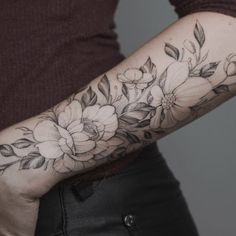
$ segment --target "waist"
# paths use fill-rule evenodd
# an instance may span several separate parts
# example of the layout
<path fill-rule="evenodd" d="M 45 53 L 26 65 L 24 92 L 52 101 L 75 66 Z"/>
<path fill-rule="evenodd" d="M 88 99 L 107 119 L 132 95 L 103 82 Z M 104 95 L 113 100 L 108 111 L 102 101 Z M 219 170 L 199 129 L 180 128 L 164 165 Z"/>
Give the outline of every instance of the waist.
<path fill-rule="evenodd" d="M 101 179 L 115 175 L 123 170 L 133 163 L 133 162 L 156 158 L 162 161 L 163 157 L 156 142 L 153 143 L 148 145 L 132 153 L 127 154 L 127 155 L 120 159 L 110 163 L 108 163 L 96 168 L 95 170 L 92 170 L 83 174 L 77 175 L 63 181 L 63 183 L 68 183 L 77 184 L 83 182 L 100 180 Z"/>

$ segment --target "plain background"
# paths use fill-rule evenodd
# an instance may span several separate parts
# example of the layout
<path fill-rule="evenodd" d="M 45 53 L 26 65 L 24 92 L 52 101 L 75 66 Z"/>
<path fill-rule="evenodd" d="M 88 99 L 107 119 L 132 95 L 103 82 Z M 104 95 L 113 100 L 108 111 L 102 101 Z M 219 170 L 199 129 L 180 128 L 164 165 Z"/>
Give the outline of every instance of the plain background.
<path fill-rule="evenodd" d="M 236 128 L 236 99 L 233 98 L 211 112 L 181 129 L 165 137 L 158 142 L 160 150 L 166 158 L 169 165 L 176 176 L 180 180 L 183 192 L 187 200 L 201 236 L 236 236 L 236 186 L 235 182 L 236 178 L 236 144 L 235 140 Z M 116 16 L 117 31 L 119 35 L 119 40 L 122 52 L 127 55 L 139 47 L 177 19 L 173 7 L 169 4 L 168 0 L 130 0 L 120 2 Z"/>

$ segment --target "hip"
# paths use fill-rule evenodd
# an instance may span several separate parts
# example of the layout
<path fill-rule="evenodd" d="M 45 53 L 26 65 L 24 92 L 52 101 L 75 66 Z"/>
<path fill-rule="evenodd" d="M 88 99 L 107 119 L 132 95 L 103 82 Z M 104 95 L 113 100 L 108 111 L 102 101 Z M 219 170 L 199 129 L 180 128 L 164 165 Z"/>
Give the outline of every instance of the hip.
<path fill-rule="evenodd" d="M 152 144 L 139 153 L 139 157 L 115 174 L 98 180 L 84 181 L 75 184 L 71 183 L 63 182 L 49 193 L 44 196 L 41 202 L 39 217 L 37 228 L 37 236 L 73 236 L 77 235 L 90 236 L 106 236 L 110 235 L 115 236 L 135 235 L 140 236 L 147 234 L 151 236 L 157 234 L 161 236 L 176 235 L 197 236 L 198 234 L 193 220 L 180 188 L 180 184 L 169 168 L 161 153 Z"/>

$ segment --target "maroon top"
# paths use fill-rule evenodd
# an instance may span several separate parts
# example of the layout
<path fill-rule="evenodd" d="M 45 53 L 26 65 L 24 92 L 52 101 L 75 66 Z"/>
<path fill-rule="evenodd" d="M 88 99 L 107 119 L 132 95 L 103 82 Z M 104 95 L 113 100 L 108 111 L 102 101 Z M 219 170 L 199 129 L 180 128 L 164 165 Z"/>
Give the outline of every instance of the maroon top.
<path fill-rule="evenodd" d="M 117 64 L 125 58 L 120 53 L 116 35 L 113 30 L 114 26 L 113 19 L 118 0 L 36 0 L 32 1 L 24 0 L 19 1 L 13 0 L 2 0 L 0 10 L 0 99 L 1 103 L 0 130 L 13 124 L 35 115 L 51 107 L 61 101 L 99 75 L 103 73 Z M 181 16 L 193 12 L 206 10 L 220 12 L 231 15 L 236 15 L 236 0 L 170 0 L 172 4 L 176 7 L 176 12 Z"/>
<path fill-rule="evenodd" d="M 68 1 L 64 0 L 36 0 L 32 1 L 24 0 L 19 1 L 13 0 L 2 0 L 0 10 L 0 93 L 1 109 L 0 130 L 6 127 L 42 112 L 61 101 L 86 84 L 97 76 L 114 66 L 124 58 L 120 53 L 116 35 L 113 30 L 114 26 L 113 19 L 114 14 L 117 4 L 117 0 L 72 0 Z"/>

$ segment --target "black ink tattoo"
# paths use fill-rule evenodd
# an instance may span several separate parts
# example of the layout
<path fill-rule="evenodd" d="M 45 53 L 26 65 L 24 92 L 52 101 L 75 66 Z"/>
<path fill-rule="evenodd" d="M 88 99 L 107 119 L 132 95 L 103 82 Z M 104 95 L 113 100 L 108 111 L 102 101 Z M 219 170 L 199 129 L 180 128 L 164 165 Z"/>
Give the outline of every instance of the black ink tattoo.
<path fill-rule="evenodd" d="M 223 83 L 229 78 L 236 75 L 236 54 L 230 54 L 224 62 L 225 77 L 214 87 L 211 83 L 211 78 L 215 73 L 221 61 L 206 62 L 209 52 L 204 52 L 204 44 L 206 40 L 204 29 L 197 20 L 193 33 L 194 41 L 184 40 L 182 50 L 169 43 L 165 43 L 164 52 L 174 60 L 163 72 L 159 74 L 156 66 L 150 57 L 140 68 L 129 68 L 123 73 L 119 73 L 114 84 L 105 74 L 96 85 L 92 85 L 73 95 L 70 98 L 44 113 L 33 129 L 25 127 L 17 127 L 22 133 L 22 138 L 18 139 L 13 143 L 0 145 L 0 157 L 3 162 L 0 166 L 0 173 L 2 174 L 13 165 L 19 165 L 19 170 L 36 169 L 41 168 L 46 170 L 50 163 L 57 172 L 64 173 L 77 170 L 81 170 L 89 166 L 94 166 L 107 160 L 113 160 L 154 141 L 158 137 L 165 135 L 170 129 L 180 126 L 185 120 L 195 116 L 202 106 L 217 96 L 230 91 L 230 85 Z M 209 93 L 213 93 L 215 97 L 208 97 Z"/>

